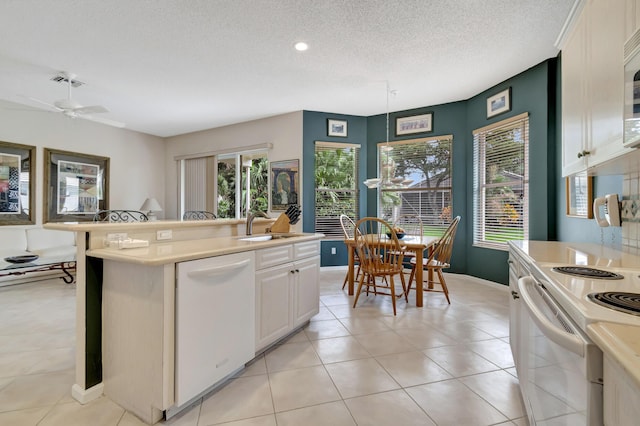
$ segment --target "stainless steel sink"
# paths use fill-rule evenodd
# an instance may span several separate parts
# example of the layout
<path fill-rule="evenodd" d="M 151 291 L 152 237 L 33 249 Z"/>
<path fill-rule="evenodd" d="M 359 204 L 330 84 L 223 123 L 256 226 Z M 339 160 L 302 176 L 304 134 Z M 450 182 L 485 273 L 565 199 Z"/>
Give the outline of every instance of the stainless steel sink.
<path fill-rule="evenodd" d="M 272 239 L 273 235 L 256 235 L 252 236 L 248 236 L 240 238 L 239 239 L 239 240 L 244 241 L 254 241 L 252 242 L 261 241 L 267 241 Z"/>
<path fill-rule="evenodd" d="M 280 239 L 291 238 L 295 237 L 304 236 L 304 234 L 298 233 L 275 233 L 271 234 L 263 234 L 251 235 L 237 238 L 240 240 L 252 242 L 267 241 L 274 239 Z"/>

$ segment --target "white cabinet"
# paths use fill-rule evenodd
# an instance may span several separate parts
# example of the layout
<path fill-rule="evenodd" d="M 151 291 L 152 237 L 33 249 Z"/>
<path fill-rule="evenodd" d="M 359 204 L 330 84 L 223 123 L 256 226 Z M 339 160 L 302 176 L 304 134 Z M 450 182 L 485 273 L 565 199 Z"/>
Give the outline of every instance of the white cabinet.
<path fill-rule="evenodd" d="M 177 406 L 181 406 L 200 394 L 252 359 L 255 355 L 254 278 L 254 252 L 239 253 L 178 263 L 176 267 L 177 282 L 176 287 L 176 348 L 175 371 L 175 401 Z"/>
<path fill-rule="evenodd" d="M 604 390 L 603 394 L 604 398 L 604 422 L 606 425 L 627 426 L 637 425 L 640 418 L 640 389 L 618 363 L 606 354 L 604 356 Z"/>
<path fill-rule="evenodd" d="M 255 310 L 256 314 L 255 335 L 255 343 L 256 351 L 263 349 L 272 343 L 285 336 L 308 320 L 319 311 L 319 241 L 311 241 L 264 249 L 256 251 Z"/>
<path fill-rule="evenodd" d="M 627 40 L 640 28 L 640 0 L 625 0 L 625 25 L 624 23 L 625 34 L 624 39 Z"/>
<path fill-rule="evenodd" d="M 620 156 L 631 150 L 623 146 L 624 73 L 623 66 L 623 47 L 625 39 L 625 0 L 588 0 L 562 50 L 562 94 L 563 176 L 583 171 Z"/>

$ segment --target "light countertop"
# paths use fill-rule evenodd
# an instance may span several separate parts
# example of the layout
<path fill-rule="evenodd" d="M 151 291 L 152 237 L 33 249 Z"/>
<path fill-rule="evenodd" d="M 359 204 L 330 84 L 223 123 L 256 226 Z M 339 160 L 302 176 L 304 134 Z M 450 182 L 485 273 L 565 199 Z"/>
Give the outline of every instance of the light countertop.
<path fill-rule="evenodd" d="M 282 245 L 315 240 L 323 238 L 325 234 L 313 233 L 296 233 L 296 236 L 285 238 L 279 238 L 266 241 L 242 241 L 245 236 L 235 237 L 221 237 L 182 241 L 169 241 L 165 243 L 155 243 L 147 247 L 126 249 L 108 248 L 93 249 L 87 250 L 86 255 L 99 258 L 148 265 L 160 265 L 234 253 L 272 247 Z"/>
<path fill-rule="evenodd" d="M 640 327 L 629 325 L 618 324 L 603 322 L 600 322 L 588 325 L 587 332 L 589 336 L 603 351 L 607 355 L 622 367 L 640 388 Z"/>

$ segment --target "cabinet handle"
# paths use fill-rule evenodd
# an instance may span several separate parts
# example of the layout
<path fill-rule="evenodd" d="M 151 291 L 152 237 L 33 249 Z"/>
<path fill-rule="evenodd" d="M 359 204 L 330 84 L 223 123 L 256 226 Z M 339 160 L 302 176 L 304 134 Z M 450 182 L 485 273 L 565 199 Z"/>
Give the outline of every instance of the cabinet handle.
<path fill-rule="evenodd" d="M 295 272 L 298 273 L 300 272 L 299 269 L 296 269 Z"/>
<path fill-rule="evenodd" d="M 518 299 L 520 298 L 518 293 L 515 291 L 511 291 L 511 294 L 514 300 Z"/>
<path fill-rule="evenodd" d="M 294 270 L 290 270 L 290 273 L 293 274 L 296 272 Z"/>
<path fill-rule="evenodd" d="M 578 153 L 577 156 L 579 158 L 581 158 L 585 156 L 590 155 L 590 151 L 583 150 L 583 151 Z"/>

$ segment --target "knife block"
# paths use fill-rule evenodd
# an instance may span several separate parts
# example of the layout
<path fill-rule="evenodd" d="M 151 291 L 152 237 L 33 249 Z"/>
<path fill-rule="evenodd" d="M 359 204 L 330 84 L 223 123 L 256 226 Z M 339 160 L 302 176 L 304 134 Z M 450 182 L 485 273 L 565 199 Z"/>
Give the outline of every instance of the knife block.
<path fill-rule="evenodd" d="M 271 227 L 271 232 L 274 233 L 286 233 L 290 232 L 290 224 L 288 216 L 284 213 L 281 213 L 280 215 Z"/>

